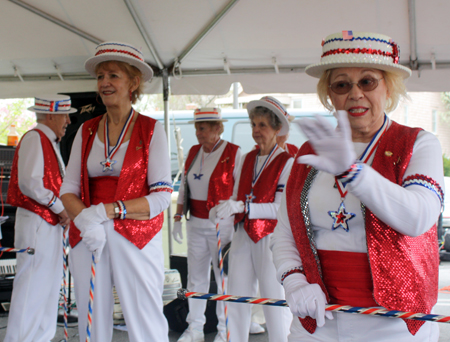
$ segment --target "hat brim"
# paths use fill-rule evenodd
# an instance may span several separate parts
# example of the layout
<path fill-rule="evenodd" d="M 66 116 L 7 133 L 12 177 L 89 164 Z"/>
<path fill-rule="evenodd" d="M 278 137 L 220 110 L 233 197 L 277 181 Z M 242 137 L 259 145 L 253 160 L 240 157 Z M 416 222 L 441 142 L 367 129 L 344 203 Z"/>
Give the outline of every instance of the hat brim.
<path fill-rule="evenodd" d="M 275 106 L 265 101 L 259 100 L 253 100 L 255 101 L 250 101 L 247 105 L 247 110 L 249 115 L 250 111 L 259 106 L 265 107 L 269 109 L 277 115 L 277 116 L 280 120 L 282 124 L 282 126 L 280 132 L 276 135 L 279 136 L 283 136 L 289 133 L 289 122 L 285 115 Z"/>
<path fill-rule="evenodd" d="M 134 58 L 129 57 L 122 55 L 111 53 L 107 53 L 109 54 L 105 54 L 89 58 L 85 63 L 85 68 L 92 77 L 96 78 L 95 68 L 98 64 L 103 62 L 112 61 L 118 61 L 126 63 L 131 65 L 135 67 L 141 71 L 142 75 L 142 81 L 145 82 L 149 81 L 153 76 L 153 71 L 151 67 L 146 63 Z"/>
<path fill-rule="evenodd" d="M 199 119 L 197 120 L 193 120 L 186 122 L 189 124 L 201 122 L 215 122 L 213 121 L 218 122 L 226 122 L 229 120 L 227 119 Z"/>
<path fill-rule="evenodd" d="M 330 69 L 352 67 L 371 67 L 379 70 L 391 72 L 400 75 L 404 80 L 410 77 L 412 73 L 410 69 L 401 65 L 392 63 L 388 64 L 373 62 L 354 62 L 329 62 L 313 64 L 306 67 L 305 71 L 308 75 L 316 78 L 320 78 L 325 71 Z"/>
<path fill-rule="evenodd" d="M 67 111 L 42 111 L 42 109 L 35 106 L 32 106 L 26 109 L 29 111 L 33 111 L 32 112 L 43 114 L 69 114 L 77 112 L 77 109 L 72 107 Z"/>

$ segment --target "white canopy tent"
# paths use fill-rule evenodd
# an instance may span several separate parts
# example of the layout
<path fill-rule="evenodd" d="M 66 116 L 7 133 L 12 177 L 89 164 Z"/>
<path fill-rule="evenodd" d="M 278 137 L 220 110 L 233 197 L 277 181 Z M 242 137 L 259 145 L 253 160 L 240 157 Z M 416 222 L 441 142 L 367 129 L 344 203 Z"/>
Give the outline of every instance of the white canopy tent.
<path fill-rule="evenodd" d="M 450 1 L 446 0 L 268 0 L 15 0 L 3 0 L 0 4 L 0 26 L 2 47 L 0 51 L 0 98 L 33 97 L 38 92 L 81 92 L 94 90 L 95 84 L 84 69 L 84 61 L 91 56 L 97 43 L 110 40 L 127 42 L 142 48 L 146 60 L 155 69 L 155 78 L 147 85 L 146 92 L 155 93 L 168 92 L 168 82 L 171 94 L 225 94 L 233 82 L 241 82 L 245 93 L 301 93 L 314 92 L 317 81 L 303 73 L 306 65 L 318 62 L 321 52 L 321 40 L 330 33 L 346 30 L 379 32 L 391 36 L 401 47 L 401 63 L 410 66 L 414 71 L 407 84 L 410 91 L 450 91 Z"/>

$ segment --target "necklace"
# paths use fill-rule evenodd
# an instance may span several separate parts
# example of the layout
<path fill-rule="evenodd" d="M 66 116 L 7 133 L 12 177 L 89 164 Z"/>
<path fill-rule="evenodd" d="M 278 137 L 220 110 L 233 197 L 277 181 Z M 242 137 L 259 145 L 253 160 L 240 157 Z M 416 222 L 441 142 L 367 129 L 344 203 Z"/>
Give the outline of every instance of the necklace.
<path fill-rule="evenodd" d="M 203 147 L 201 148 L 202 152 L 199 173 L 197 174 L 194 173 L 194 180 L 201 180 L 202 175 L 203 177 L 202 171 L 204 164 L 204 163 L 209 156 L 213 153 L 221 141 L 220 137 L 219 140 L 216 142 L 211 151 L 205 158 L 204 155 L 204 151 Z"/>
<path fill-rule="evenodd" d="M 104 147 L 105 161 L 99 162 L 103 167 L 103 172 L 108 171 L 113 171 L 113 166 L 117 161 L 112 159 L 113 157 L 120 147 L 125 137 L 135 113 L 134 109 L 132 108 L 129 114 L 126 122 L 122 129 L 116 144 L 110 152 L 110 147 L 108 129 L 108 122 L 107 117 L 105 117 L 104 130 Z"/>
<path fill-rule="evenodd" d="M 337 211 L 328 211 L 328 215 L 332 217 L 334 220 L 332 227 L 332 230 L 335 230 L 339 228 L 343 228 L 348 233 L 349 229 L 348 221 L 357 216 L 354 213 L 346 212 L 344 201 L 346 196 L 348 192 L 345 188 L 346 184 L 344 184 L 335 176 L 335 186 L 338 190 L 340 194 L 341 198 L 341 202 Z M 386 131 L 389 125 L 389 119 L 385 114 L 383 125 L 377 132 L 368 145 L 362 154 L 358 159 L 361 162 L 366 164 L 376 149 L 379 143 L 381 138 Z"/>

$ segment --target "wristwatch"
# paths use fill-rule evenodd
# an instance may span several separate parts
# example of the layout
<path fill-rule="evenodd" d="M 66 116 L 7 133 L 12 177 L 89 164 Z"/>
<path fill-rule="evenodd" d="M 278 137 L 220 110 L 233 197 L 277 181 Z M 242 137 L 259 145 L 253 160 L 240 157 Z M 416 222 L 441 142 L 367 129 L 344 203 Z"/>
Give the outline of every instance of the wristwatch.
<path fill-rule="evenodd" d="M 119 205 L 115 202 L 111 203 L 113 204 L 114 210 L 114 214 L 115 214 L 114 218 L 118 218 L 120 215 L 120 209 Z"/>

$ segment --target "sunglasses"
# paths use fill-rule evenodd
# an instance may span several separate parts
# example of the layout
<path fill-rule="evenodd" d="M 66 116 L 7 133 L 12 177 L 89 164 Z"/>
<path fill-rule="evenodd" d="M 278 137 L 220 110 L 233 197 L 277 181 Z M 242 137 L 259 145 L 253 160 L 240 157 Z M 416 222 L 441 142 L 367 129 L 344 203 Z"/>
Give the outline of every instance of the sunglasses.
<path fill-rule="evenodd" d="M 352 89 L 354 84 L 356 84 L 362 91 L 367 92 L 371 91 L 377 88 L 379 81 L 383 79 L 384 78 L 377 79 L 370 77 L 365 77 L 360 80 L 361 81 L 356 82 L 340 81 L 335 82 L 329 85 L 329 87 L 334 93 L 342 95 L 343 94 L 347 94 Z"/>

